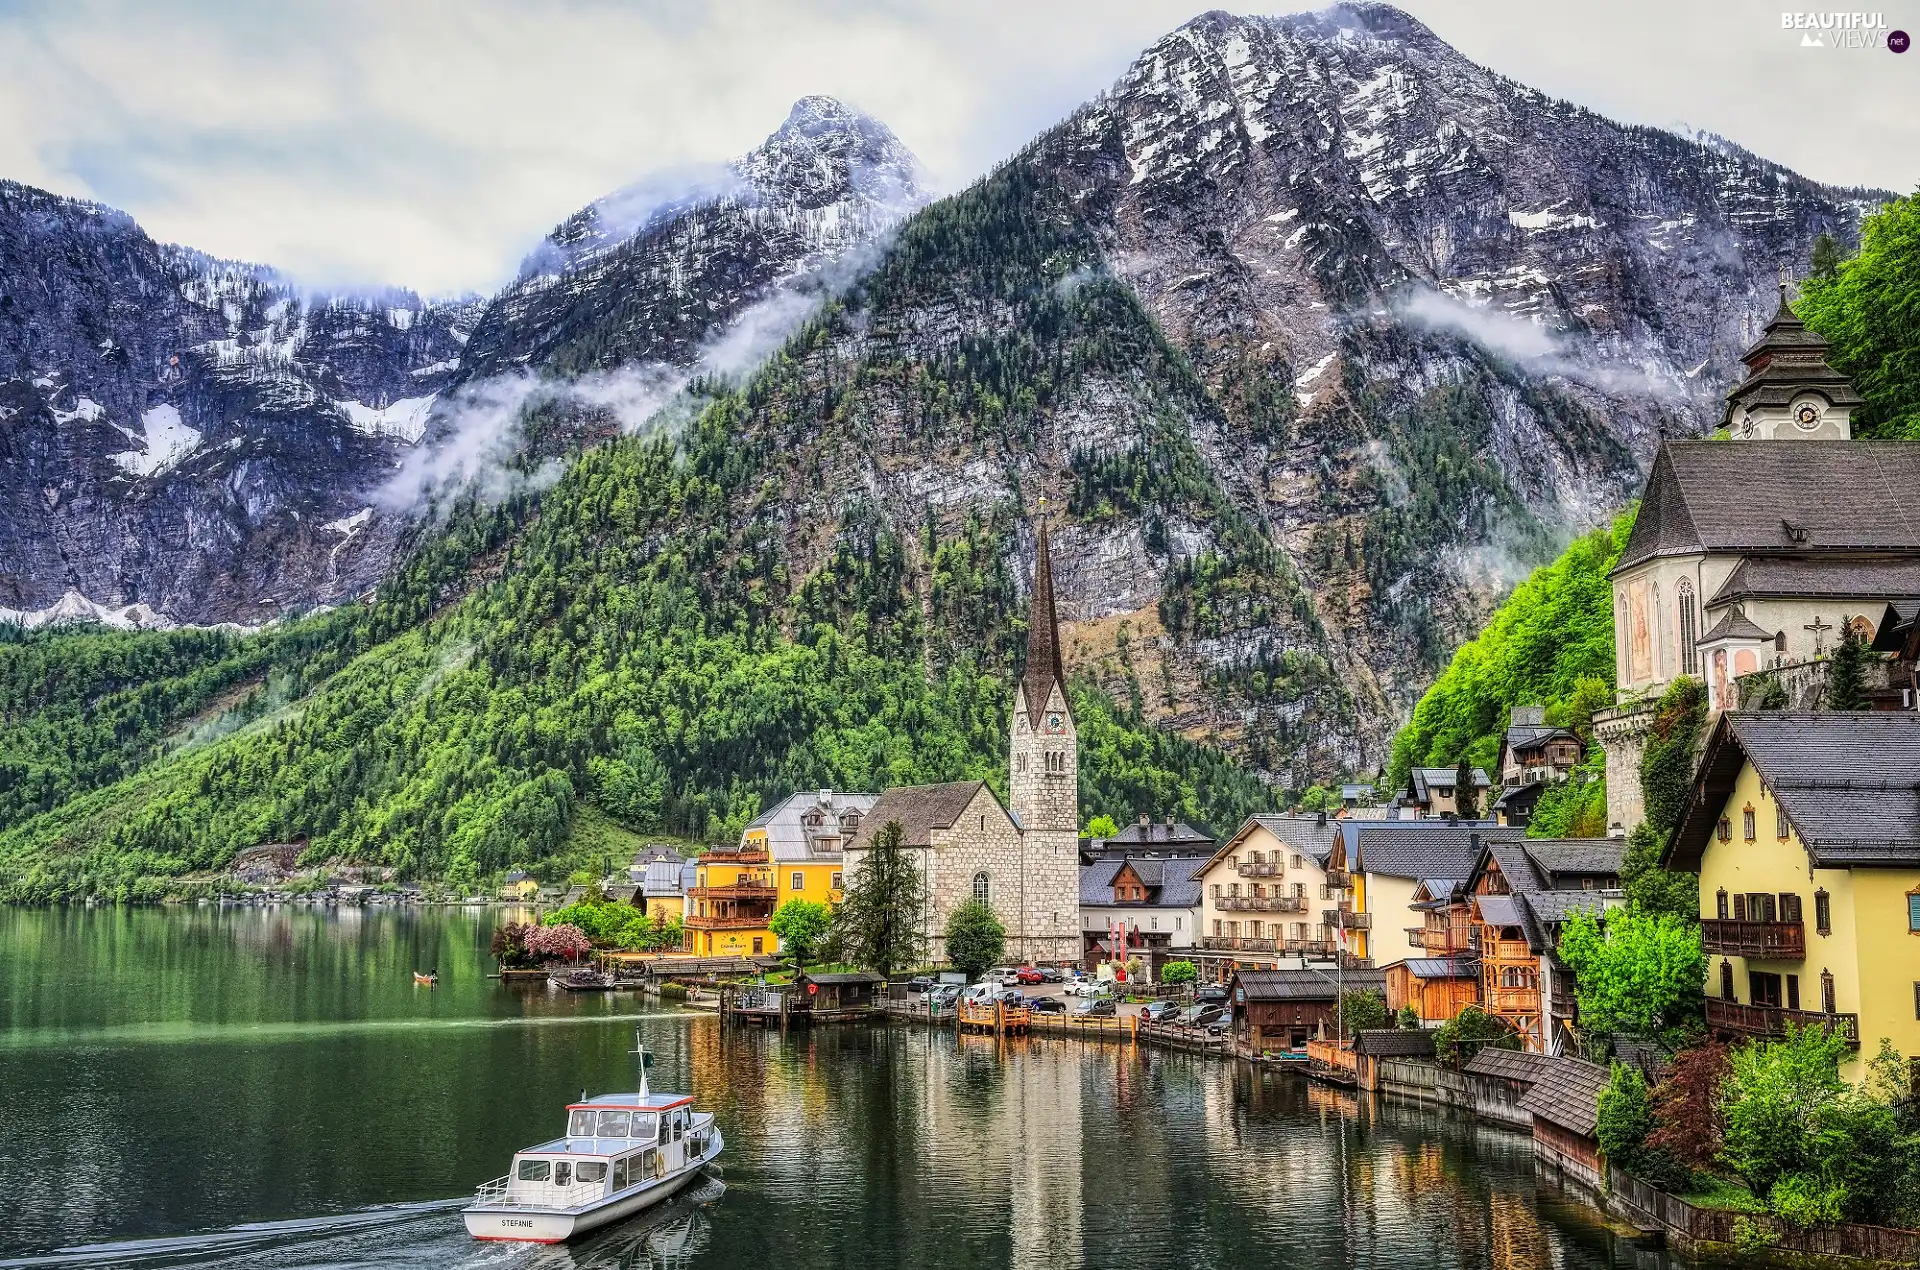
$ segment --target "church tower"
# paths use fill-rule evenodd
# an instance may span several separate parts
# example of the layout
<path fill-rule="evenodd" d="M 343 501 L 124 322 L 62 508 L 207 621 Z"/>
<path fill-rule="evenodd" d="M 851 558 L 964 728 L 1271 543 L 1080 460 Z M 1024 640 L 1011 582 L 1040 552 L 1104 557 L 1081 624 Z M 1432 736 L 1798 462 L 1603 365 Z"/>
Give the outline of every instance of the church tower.
<path fill-rule="evenodd" d="M 1722 423 L 1734 440 L 1850 440 L 1850 415 L 1864 401 L 1849 379 L 1827 363 L 1829 342 L 1803 324 L 1791 310 L 1783 281 L 1776 315 L 1765 327 L 1760 338 L 1742 356 L 1748 376 L 1729 393 Z"/>
<path fill-rule="evenodd" d="M 1028 960 L 1058 962 L 1079 961 L 1078 873 L 1077 727 L 1066 695 L 1044 507 L 1037 528 L 1037 556 L 1030 598 L 1028 651 L 1022 675 L 1015 688 L 1010 739 L 1009 807 L 1022 828 L 1022 929 Z"/>

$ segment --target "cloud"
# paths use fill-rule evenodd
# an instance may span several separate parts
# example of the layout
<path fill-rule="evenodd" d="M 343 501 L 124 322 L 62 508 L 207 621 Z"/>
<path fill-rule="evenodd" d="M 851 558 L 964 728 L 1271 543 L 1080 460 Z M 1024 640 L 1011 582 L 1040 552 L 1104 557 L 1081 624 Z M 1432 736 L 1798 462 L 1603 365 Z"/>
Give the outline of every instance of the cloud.
<path fill-rule="evenodd" d="M 1498 358 L 1538 376 L 1562 376 L 1610 393 L 1670 400 L 1686 396 L 1685 385 L 1672 371 L 1607 361 L 1577 342 L 1540 324 L 1495 309 L 1471 305 L 1431 288 L 1417 285 L 1401 288 L 1392 301 L 1394 311 L 1405 321 L 1420 329 L 1462 336 Z"/>

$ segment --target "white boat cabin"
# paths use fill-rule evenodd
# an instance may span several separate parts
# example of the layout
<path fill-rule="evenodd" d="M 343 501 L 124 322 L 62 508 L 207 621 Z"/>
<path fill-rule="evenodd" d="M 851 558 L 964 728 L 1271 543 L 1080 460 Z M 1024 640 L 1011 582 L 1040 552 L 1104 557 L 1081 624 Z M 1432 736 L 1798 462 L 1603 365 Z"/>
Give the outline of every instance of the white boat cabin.
<path fill-rule="evenodd" d="M 631 1093 L 602 1095 L 569 1106 L 566 1136 L 517 1152 L 507 1182 L 505 1203 L 563 1209 L 592 1203 L 673 1174 L 704 1155 L 705 1143 L 695 1137 L 691 1096 L 669 1094 L 641 1096 Z"/>

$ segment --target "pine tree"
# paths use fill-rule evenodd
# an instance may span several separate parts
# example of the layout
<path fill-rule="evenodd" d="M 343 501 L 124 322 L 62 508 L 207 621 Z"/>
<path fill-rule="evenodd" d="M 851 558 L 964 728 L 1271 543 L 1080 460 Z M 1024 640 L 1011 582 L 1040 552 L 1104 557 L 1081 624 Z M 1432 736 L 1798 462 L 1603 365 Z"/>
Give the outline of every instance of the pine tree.
<path fill-rule="evenodd" d="M 922 954 L 921 926 L 926 902 L 923 882 L 917 865 L 902 845 L 903 827 L 897 820 L 883 823 L 849 882 L 843 901 L 835 911 L 830 937 L 839 959 L 887 975 L 917 962 Z"/>
<path fill-rule="evenodd" d="M 1828 709 L 1838 711 L 1858 711 L 1870 708 L 1865 681 L 1866 662 L 1870 655 L 1865 642 L 1855 629 L 1851 618 L 1844 618 L 1841 624 L 1840 641 L 1831 659 L 1826 701 Z"/>
<path fill-rule="evenodd" d="M 1842 257 L 1839 247 L 1830 234 L 1822 233 L 1813 242 L 1810 253 L 1810 274 L 1818 278 L 1830 278 L 1836 273 Z"/>
<path fill-rule="evenodd" d="M 1455 803 L 1457 815 L 1462 819 L 1477 819 L 1479 814 L 1478 793 L 1473 779 L 1474 769 L 1469 758 L 1463 756 L 1455 767 Z"/>

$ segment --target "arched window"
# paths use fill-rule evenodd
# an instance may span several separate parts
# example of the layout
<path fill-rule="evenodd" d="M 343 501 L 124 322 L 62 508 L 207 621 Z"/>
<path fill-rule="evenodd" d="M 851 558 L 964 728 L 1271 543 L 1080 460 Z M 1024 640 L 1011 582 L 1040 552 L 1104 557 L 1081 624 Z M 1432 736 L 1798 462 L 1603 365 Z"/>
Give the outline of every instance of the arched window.
<path fill-rule="evenodd" d="M 982 902 L 988 902 L 990 898 L 990 880 L 987 871 L 980 871 L 975 874 L 972 885 L 973 899 Z"/>
<path fill-rule="evenodd" d="M 1683 674 L 1694 675 L 1699 671 L 1695 643 L 1698 635 L 1696 602 L 1694 589 L 1690 580 L 1682 579 L 1677 586 L 1678 619 L 1681 669 Z"/>

